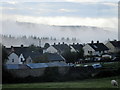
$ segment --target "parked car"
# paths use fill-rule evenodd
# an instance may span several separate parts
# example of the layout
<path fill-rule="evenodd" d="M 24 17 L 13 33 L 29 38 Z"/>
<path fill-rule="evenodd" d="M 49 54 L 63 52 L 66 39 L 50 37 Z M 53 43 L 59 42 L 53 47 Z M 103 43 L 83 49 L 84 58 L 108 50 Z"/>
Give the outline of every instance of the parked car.
<path fill-rule="evenodd" d="M 120 58 L 119 57 L 115 57 L 111 60 L 116 61 L 120 61 Z"/>
<path fill-rule="evenodd" d="M 100 64 L 95 64 L 91 65 L 94 66 L 92 67 L 96 69 L 97 68 L 101 68 L 103 66 Z"/>
<path fill-rule="evenodd" d="M 88 65 L 84 65 L 84 67 L 88 67 Z"/>

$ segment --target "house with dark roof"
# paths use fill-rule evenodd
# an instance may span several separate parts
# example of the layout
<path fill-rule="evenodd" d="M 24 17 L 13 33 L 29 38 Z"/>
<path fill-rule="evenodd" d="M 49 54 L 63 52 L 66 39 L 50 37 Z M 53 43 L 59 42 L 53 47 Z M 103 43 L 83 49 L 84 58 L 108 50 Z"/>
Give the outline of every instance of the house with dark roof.
<path fill-rule="evenodd" d="M 45 50 L 44 53 L 56 53 L 61 54 L 67 51 L 71 51 L 71 49 L 68 45 L 64 43 L 60 44 L 61 43 L 55 44 L 54 42 L 54 45 L 52 45 Z"/>
<path fill-rule="evenodd" d="M 108 53 L 108 49 L 109 50 L 103 43 L 99 43 L 99 41 L 96 42 L 98 43 L 94 43 L 92 40 L 92 42 L 87 44 L 83 47 L 85 57 L 87 55 L 95 55 L 100 56 L 105 53 Z"/>
<path fill-rule="evenodd" d="M 83 46 L 82 44 L 76 43 L 78 44 L 72 43 L 74 44 L 70 44 L 71 51 L 74 52 L 80 52 L 82 50 Z"/>
<path fill-rule="evenodd" d="M 116 53 L 120 51 L 120 41 L 113 40 L 115 41 L 109 41 L 105 44 L 109 49 L 109 53 Z"/>
<path fill-rule="evenodd" d="M 24 47 L 22 44 L 21 47 L 13 47 L 13 46 L 10 48 L 6 48 L 6 49 L 9 54 L 8 59 L 6 63 L 7 64 L 25 64 L 32 63 L 32 62 L 34 59 L 35 58 L 41 55 L 41 52 L 40 52 L 38 47 L 38 50 L 33 49 L 30 47 Z"/>

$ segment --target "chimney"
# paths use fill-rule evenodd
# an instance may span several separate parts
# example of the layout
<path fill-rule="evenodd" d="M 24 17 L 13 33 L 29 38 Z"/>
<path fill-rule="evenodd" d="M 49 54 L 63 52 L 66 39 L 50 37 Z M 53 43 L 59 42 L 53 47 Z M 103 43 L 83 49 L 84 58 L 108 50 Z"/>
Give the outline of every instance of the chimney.
<path fill-rule="evenodd" d="M 99 42 L 100 41 L 97 41 L 97 45 Z"/>
<path fill-rule="evenodd" d="M 23 48 L 24 47 L 22 43 L 21 48 Z"/>
<path fill-rule="evenodd" d="M 92 40 L 91 43 L 92 44 L 95 42 Z"/>
<path fill-rule="evenodd" d="M 6 46 L 3 46 L 3 48 L 6 48 Z"/>
<path fill-rule="evenodd" d="M 64 45 L 64 42 L 63 43 Z"/>
<path fill-rule="evenodd" d="M 13 48 L 13 46 L 10 47 Z"/>
<path fill-rule="evenodd" d="M 15 47 L 11 46 L 11 52 L 14 52 L 14 48 Z"/>
<path fill-rule="evenodd" d="M 116 39 L 113 41 L 118 41 Z"/>

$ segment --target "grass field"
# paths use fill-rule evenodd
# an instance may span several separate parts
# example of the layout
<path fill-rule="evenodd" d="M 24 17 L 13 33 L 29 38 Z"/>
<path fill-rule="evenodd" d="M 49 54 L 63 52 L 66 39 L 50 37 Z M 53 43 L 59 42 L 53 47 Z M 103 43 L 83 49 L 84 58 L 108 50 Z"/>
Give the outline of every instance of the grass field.
<path fill-rule="evenodd" d="M 80 81 L 76 81 L 62 82 L 51 82 L 37 83 L 31 83 L 17 84 L 3 84 L 3 88 L 118 88 L 113 86 L 112 86 L 110 82 L 112 82 L 110 81 L 114 79 L 117 80 L 120 84 L 120 76 L 116 76 L 114 77 L 101 78 L 97 79 L 89 79 Z"/>

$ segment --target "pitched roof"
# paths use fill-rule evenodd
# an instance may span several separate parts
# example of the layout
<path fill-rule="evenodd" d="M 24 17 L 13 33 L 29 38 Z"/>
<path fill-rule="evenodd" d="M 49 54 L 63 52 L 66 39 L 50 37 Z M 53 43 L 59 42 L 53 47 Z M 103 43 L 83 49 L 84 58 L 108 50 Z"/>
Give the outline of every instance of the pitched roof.
<path fill-rule="evenodd" d="M 120 48 L 120 41 L 110 41 L 111 44 L 115 47 Z"/>
<path fill-rule="evenodd" d="M 49 61 L 64 61 L 65 59 L 60 55 L 56 53 L 47 53 L 47 57 Z"/>
<path fill-rule="evenodd" d="M 77 44 L 79 43 L 70 45 L 71 46 L 76 50 L 78 51 L 82 49 L 83 47 L 83 45 L 81 44 Z"/>
<path fill-rule="evenodd" d="M 66 44 L 59 44 L 55 45 L 51 45 L 59 51 L 59 52 L 63 52 L 68 50 L 68 52 L 71 48 Z"/>
<path fill-rule="evenodd" d="M 40 56 L 42 53 L 40 49 L 36 47 L 38 49 L 36 50 L 32 49 L 29 47 L 12 47 L 14 48 L 14 52 L 19 56 L 21 55 L 19 54 L 24 54 L 22 55 L 26 58 L 30 56 L 33 60 L 34 57 Z M 7 48 L 8 52 L 11 52 L 11 48 Z"/>
<path fill-rule="evenodd" d="M 91 44 L 87 44 L 89 45 L 96 51 L 101 51 L 110 50 L 102 43 L 89 43 Z"/>

